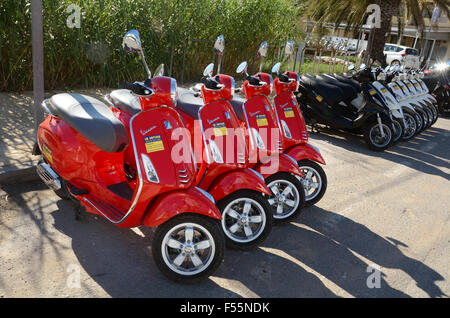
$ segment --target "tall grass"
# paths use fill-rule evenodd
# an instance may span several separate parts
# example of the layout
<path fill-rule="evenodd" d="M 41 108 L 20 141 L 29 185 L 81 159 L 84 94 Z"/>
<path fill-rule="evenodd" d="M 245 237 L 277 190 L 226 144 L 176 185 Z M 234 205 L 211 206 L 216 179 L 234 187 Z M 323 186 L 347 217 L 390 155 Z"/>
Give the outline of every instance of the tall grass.
<path fill-rule="evenodd" d="M 197 42 L 193 39 L 205 39 L 214 40 L 220 33 L 225 36 L 226 45 L 223 71 L 232 74 L 238 63 L 245 59 L 249 59 L 251 64 L 255 62 L 254 56 L 259 43 L 265 40 L 272 44 L 280 44 L 285 42 L 287 38 L 298 39 L 300 35 L 300 26 L 297 17 L 297 11 L 290 0 L 174 0 L 168 1 L 152 0 L 43 0 L 44 12 L 44 59 L 45 85 L 46 89 L 77 87 L 97 87 L 101 86 L 116 87 L 123 81 L 142 80 L 146 74 L 136 55 L 126 55 L 121 48 L 122 37 L 128 29 L 136 28 L 140 32 L 148 64 L 152 70 L 160 63 L 164 63 L 168 72 L 173 54 L 172 76 L 180 79 L 184 52 L 185 56 L 184 80 L 194 80 L 199 78 L 205 65 L 212 61 L 212 43 Z M 30 0 L 0 0 L 0 91 L 30 89 L 32 85 L 31 27 Z M 65 22 L 71 13 L 65 11 L 70 4 L 79 5 L 82 15 L 81 28 L 69 28 Z"/>

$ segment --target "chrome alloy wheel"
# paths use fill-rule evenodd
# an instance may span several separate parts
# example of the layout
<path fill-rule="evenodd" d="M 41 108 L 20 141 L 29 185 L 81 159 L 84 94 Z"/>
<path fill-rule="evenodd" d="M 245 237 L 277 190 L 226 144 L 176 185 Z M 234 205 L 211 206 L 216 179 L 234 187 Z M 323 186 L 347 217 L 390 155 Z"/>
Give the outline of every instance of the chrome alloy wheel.
<path fill-rule="evenodd" d="M 268 201 L 274 212 L 272 216 L 276 219 L 282 219 L 286 218 L 295 213 L 300 203 L 300 196 L 297 187 L 292 183 L 287 180 L 280 179 L 272 181 L 268 185 L 268 187 L 272 192 L 274 196 L 268 200 Z"/>
<path fill-rule="evenodd" d="M 201 225 L 193 223 L 181 223 L 168 231 L 163 240 L 161 245 L 162 257 L 167 266 L 173 271 L 181 275 L 195 275 L 206 269 L 212 263 L 215 253 L 215 245 L 213 237 L 209 231 Z"/>
<path fill-rule="evenodd" d="M 264 231 L 266 223 L 266 216 L 262 206 L 256 201 L 252 199 L 243 197 L 245 198 L 239 198 L 232 201 L 224 208 L 222 215 L 222 225 L 225 235 L 233 241 L 241 243 L 248 243 L 258 238 Z"/>
<path fill-rule="evenodd" d="M 318 171 L 312 167 L 308 166 L 300 166 L 300 169 L 305 177 L 303 178 L 297 177 L 302 181 L 305 192 L 305 201 L 307 202 L 314 199 L 320 192 L 322 187 L 322 179 Z"/>

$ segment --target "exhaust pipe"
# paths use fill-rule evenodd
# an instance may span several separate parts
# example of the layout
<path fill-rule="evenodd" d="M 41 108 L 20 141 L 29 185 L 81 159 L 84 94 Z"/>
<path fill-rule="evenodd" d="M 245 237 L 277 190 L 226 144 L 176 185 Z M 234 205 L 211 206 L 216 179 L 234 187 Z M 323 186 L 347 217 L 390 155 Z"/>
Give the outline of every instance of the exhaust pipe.
<path fill-rule="evenodd" d="M 39 163 L 36 168 L 38 175 L 49 188 L 56 191 L 57 190 L 61 189 L 61 183 L 59 179 L 59 177 L 53 169 L 46 163 Z"/>

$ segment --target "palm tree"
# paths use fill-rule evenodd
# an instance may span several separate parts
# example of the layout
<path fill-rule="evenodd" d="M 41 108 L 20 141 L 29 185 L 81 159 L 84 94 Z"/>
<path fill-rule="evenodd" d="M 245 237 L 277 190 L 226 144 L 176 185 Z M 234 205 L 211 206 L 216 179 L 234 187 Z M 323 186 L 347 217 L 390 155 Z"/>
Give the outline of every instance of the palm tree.
<path fill-rule="evenodd" d="M 366 10 L 368 5 L 373 3 L 379 5 L 381 10 L 381 27 L 374 30 L 373 39 L 370 55 L 373 60 L 376 60 L 382 64 L 385 64 L 385 58 L 383 52 L 386 36 L 390 31 L 393 16 L 399 16 L 399 33 L 403 28 L 403 21 L 401 12 L 401 4 L 403 3 L 408 12 L 408 16 L 412 16 L 415 23 L 418 28 L 423 30 L 424 21 L 422 14 L 423 10 L 429 10 L 426 4 L 433 3 L 445 11 L 448 17 L 450 17 L 449 0 L 318 0 L 305 2 L 307 1 L 300 1 L 306 8 L 305 13 L 307 17 L 316 21 L 320 25 L 326 22 L 331 22 L 337 25 L 345 22 L 347 26 L 346 31 L 357 29 L 366 23 L 367 15 Z"/>

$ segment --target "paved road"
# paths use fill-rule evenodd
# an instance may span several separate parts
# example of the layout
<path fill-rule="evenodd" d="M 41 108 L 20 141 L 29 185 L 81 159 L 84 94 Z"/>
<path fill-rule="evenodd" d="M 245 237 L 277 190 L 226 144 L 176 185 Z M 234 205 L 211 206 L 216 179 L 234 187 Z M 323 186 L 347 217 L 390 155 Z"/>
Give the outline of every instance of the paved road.
<path fill-rule="evenodd" d="M 4 187 L 0 202 L 0 297 L 26 297 L 47 296 L 68 297 L 316 297 L 448 297 L 450 293 L 449 241 L 450 235 L 450 119 L 439 119 L 435 126 L 408 143 L 400 143 L 382 154 L 367 150 L 361 139 L 351 135 L 327 132 L 311 135 L 311 143 L 319 147 L 327 161 L 326 171 L 329 179 L 329 188 L 323 200 L 314 207 L 308 208 L 295 222 L 275 228 L 267 241 L 259 248 L 250 252 L 227 251 L 224 263 L 214 277 L 197 286 L 178 286 L 168 281 L 159 273 L 151 257 L 150 244 L 153 232 L 149 229 L 120 229 L 97 217 L 90 216 L 83 222 L 75 221 L 73 203 L 60 200 L 40 183 Z M 68 286 L 77 270 L 80 270 L 80 288 Z M 381 271 L 379 276 L 371 269 L 378 267 Z"/>

